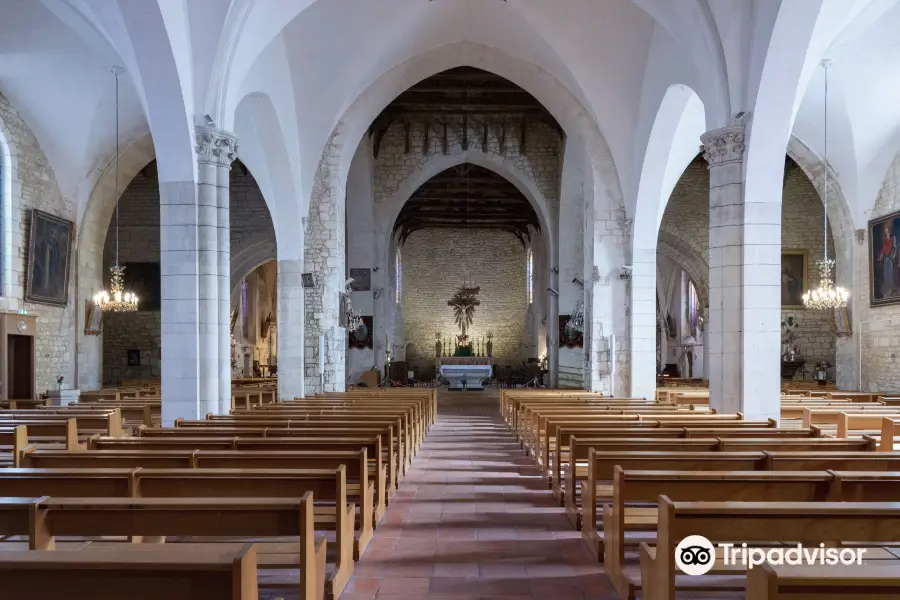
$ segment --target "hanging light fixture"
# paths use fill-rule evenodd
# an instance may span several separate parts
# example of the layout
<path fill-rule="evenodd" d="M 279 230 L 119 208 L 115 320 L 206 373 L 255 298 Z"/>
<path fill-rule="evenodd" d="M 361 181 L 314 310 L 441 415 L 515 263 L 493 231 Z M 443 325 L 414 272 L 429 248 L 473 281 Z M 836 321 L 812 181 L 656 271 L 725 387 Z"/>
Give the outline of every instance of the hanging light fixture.
<path fill-rule="evenodd" d="M 103 312 L 132 312 L 138 309 L 138 297 L 134 294 L 124 290 L 124 267 L 119 265 L 119 128 L 120 115 L 119 110 L 119 77 L 124 70 L 120 66 L 115 66 L 110 69 L 115 77 L 116 121 L 116 152 L 114 170 L 116 208 L 115 217 L 116 215 L 115 263 L 110 269 L 111 273 L 108 292 L 102 289 L 94 295 L 93 299 L 96 306 Z"/>
<path fill-rule="evenodd" d="M 827 150 L 828 96 L 828 70 L 831 61 L 823 60 L 821 64 L 824 71 L 824 160 L 825 165 L 823 191 L 824 215 L 824 258 L 816 262 L 816 268 L 821 281 L 816 289 L 810 290 L 803 295 L 803 303 L 805 308 L 823 310 L 846 307 L 849 294 L 845 289 L 834 285 L 834 273 L 835 261 L 828 258 L 828 175 L 829 171 Z"/>

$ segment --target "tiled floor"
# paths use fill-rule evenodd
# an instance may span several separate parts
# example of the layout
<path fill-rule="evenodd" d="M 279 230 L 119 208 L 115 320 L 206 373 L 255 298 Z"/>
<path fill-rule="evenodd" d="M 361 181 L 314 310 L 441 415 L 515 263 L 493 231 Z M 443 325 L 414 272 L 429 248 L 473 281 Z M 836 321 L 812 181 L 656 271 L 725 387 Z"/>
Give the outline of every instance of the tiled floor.
<path fill-rule="evenodd" d="M 497 396 L 478 402 L 442 393 L 438 420 L 431 430 L 370 545 L 360 562 L 342 600 L 496 599 L 544 599 L 565 600 L 618 598 L 597 561 L 593 560 L 563 513 L 500 419 Z"/>

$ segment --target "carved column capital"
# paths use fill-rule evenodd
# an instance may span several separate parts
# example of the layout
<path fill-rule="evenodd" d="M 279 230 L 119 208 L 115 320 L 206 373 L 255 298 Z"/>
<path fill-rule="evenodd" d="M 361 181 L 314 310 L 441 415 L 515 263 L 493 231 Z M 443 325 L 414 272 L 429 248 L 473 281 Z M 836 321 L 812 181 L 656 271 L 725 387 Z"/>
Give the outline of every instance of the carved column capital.
<path fill-rule="evenodd" d="M 233 134 L 213 127 L 200 126 L 196 127 L 196 150 L 198 164 L 210 164 L 228 168 L 237 156 L 238 144 L 237 137 Z"/>
<path fill-rule="evenodd" d="M 703 155 L 710 168 L 743 160 L 746 150 L 744 125 L 740 124 L 705 132 L 701 137 Z"/>

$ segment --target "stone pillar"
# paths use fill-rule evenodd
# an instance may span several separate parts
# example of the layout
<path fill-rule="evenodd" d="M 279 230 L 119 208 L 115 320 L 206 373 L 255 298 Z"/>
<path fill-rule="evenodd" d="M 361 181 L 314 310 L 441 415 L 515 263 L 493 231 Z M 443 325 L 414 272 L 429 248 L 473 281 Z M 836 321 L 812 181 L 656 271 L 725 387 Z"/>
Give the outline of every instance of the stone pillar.
<path fill-rule="evenodd" d="M 559 299 L 558 294 L 560 289 L 558 271 L 551 269 L 548 274 L 549 287 L 556 290 L 557 294 L 547 293 L 548 302 L 547 309 L 547 337 L 548 379 L 545 383 L 548 387 L 553 388 L 558 387 L 559 366 Z"/>
<path fill-rule="evenodd" d="M 306 346 L 304 353 L 306 375 L 305 390 L 309 393 L 344 391 L 346 380 L 347 331 L 339 325 L 340 295 L 345 289 L 346 274 L 345 243 L 345 208 L 344 187 L 337 178 L 336 150 L 333 142 L 329 142 L 328 149 L 316 175 L 304 240 L 305 270 L 314 276 L 314 287 L 305 290 L 305 319 L 304 323 Z M 319 371 L 319 337 L 325 335 L 325 349 L 324 374 Z"/>
<path fill-rule="evenodd" d="M 297 397 L 304 397 L 305 392 L 304 379 L 304 290 L 302 286 L 302 274 L 304 270 L 304 260 L 279 260 L 277 278 L 277 316 L 278 330 L 277 345 L 278 367 L 278 394 L 281 399 L 291 399 Z"/>
<path fill-rule="evenodd" d="M 200 385 L 201 398 L 209 398 L 215 413 L 226 414 L 230 408 L 231 384 L 230 353 L 230 250 L 229 196 L 230 169 L 237 152 L 237 139 L 233 134 L 210 127 L 198 127 L 196 132 L 198 163 L 198 242 L 200 333 L 201 360 L 203 364 Z"/>
<path fill-rule="evenodd" d="M 742 410 L 742 296 L 744 208 L 743 189 L 743 162 L 745 155 L 744 126 L 738 125 L 704 133 L 701 139 L 710 174 L 709 265 L 709 361 L 708 369 L 710 385 L 711 405 L 721 412 L 733 413 Z"/>
<path fill-rule="evenodd" d="M 198 247 L 198 226 L 197 186 L 195 182 L 160 182 L 161 341 L 162 423 L 169 426 L 178 418 L 193 418 L 215 409 L 206 401 L 200 401 L 200 379 L 201 374 L 199 326 L 200 320 L 198 297 L 199 272 L 197 255 Z"/>
<path fill-rule="evenodd" d="M 710 169 L 709 314 L 707 325 L 709 340 L 709 361 L 706 366 L 710 383 L 711 405 L 722 413 L 744 412 L 748 419 L 779 417 L 778 335 L 781 303 L 780 292 L 781 198 L 744 198 L 744 179 L 746 150 L 744 124 L 737 123 L 728 127 L 708 132 L 702 136 L 704 155 Z"/>
<path fill-rule="evenodd" d="M 630 396 L 635 397 L 655 398 L 656 378 L 656 249 L 635 249 L 632 258 L 632 271 L 630 283 L 631 299 L 630 329 L 631 371 Z"/>

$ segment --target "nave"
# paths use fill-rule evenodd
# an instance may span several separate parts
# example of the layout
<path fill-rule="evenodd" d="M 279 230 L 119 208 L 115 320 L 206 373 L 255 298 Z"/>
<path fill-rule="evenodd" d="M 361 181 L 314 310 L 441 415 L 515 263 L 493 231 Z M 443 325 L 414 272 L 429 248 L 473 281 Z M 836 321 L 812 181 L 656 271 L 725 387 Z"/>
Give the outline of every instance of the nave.
<path fill-rule="evenodd" d="M 480 394 L 443 392 L 439 395 L 437 420 L 422 445 L 404 482 L 342 596 L 342 600 L 414 600 L 422 598 L 437 600 L 490 599 L 610 599 L 619 597 L 603 573 L 602 565 L 592 560 L 578 532 L 574 531 L 531 462 L 499 417 L 497 391 Z"/>

